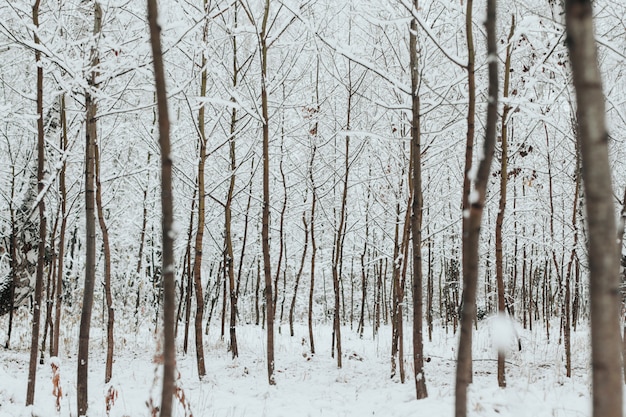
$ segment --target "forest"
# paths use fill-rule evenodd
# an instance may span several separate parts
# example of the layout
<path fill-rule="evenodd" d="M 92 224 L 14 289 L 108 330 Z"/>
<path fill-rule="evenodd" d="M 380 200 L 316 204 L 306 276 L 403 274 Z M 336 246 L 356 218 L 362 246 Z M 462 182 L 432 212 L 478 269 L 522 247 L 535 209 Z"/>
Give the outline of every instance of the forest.
<path fill-rule="evenodd" d="M 544 416 L 622 417 L 626 343 L 623 282 L 626 260 L 623 242 L 626 214 L 626 147 L 620 133 L 626 131 L 626 4 L 613 0 L 98 0 L 1 0 L 0 6 L 0 416 L 361 416 L 365 415 Z"/>

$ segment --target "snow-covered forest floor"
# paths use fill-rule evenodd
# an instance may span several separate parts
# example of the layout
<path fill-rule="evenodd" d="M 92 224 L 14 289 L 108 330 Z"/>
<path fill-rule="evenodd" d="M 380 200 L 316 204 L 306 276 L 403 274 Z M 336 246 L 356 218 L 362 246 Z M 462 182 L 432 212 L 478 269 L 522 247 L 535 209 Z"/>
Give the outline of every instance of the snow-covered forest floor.
<path fill-rule="evenodd" d="M 429 398 L 418 401 L 414 399 L 411 363 L 410 327 L 405 327 L 405 360 L 408 381 L 400 384 L 399 375 L 390 379 L 390 327 L 383 327 L 377 337 L 372 337 L 372 329 L 368 327 L 362 339 L 347 326 L 343 331 L 344 366 L 339 370 L 330 355 L 331 341 L 331 325 L 316 325 L 315 340 L 317 355 L 310 357 L 307 327 L 297 326 L 294 337 L 289 336 L 288 326 L 282 325 L 282 333 L 276 333 L 276 387 L 267 385 L 264 330 L 255 326 L 237 327 L 240 358 L 233 361 L 217 327 L 211 328 L 206 347 L 207 376 L 202 382 L 198 381 L 193 350 L 186 356 L 178 353 L 179 385 L 194 416 L 244 417 L 263 416 L 287 417 L 308 416 L 453 416 L 457 335 L 436 327 L 431 343 L 425 333 L 426 374 Z M 469 416 L 557 417 L 591 415 L 588 330 L 584 323 L 572 337 L 573 374 L 571 379 L 565 376 L 563 345 L 558 343 L 558 322 L 554 322 L 549 342 L 544 327 L 537 322 L 533 331 L 517 329 L 523 349 L 517 352 L 517 343 L 512 341 L 507 361 L 507 389 L 498 389 L 492 332 L 499 327 L 493 325 L 493 318 L 480 321 L 474 340 L 474 382 L 469 391 Z M 76 353 L 77 335 L 66 335 L 60 360 L 61 384 L 63 395 L 60 412 L 55 411 L 51 369 L 49 357 L 38 369 L 34 408 L 24 408 L 28 370 L 28 332 L 24 329 L 23 337 L 14 336 L 15 347 L 0 354 L 0 417 L 53 416 L 76 416 Z M 109 413 L 112 417 L 151 416 L 147 401 L 160 405 L 160 381 L 154 360 L 155 338 L 147 327 L 142 331 L 118 339 L 112 385 L 119 394 Z M 90 416 L 107 416 L 105 396 L 109 387 L 104 385 L 104 334 L 93 328 L 89 379 Z M 176 416 L 186 416 L 179 401 Z M 0 335 L 6 337 L 4 322 Z"/>

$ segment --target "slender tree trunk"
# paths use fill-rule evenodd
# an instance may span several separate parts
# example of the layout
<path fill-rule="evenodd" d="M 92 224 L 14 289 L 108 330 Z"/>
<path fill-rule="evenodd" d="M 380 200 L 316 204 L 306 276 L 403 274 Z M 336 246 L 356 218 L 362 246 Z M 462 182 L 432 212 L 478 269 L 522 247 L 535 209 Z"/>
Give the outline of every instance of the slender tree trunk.
<path fill-rule="evenodd" d="M 334 332 L 336 344 L 337 362 L 337 367 L 342 368 L 341 318 L 340 289 L 341 273 L 342 273 L 341 266 L 344 229 L 346 218 L 347 195 L 350 163 L 349 162 L 350 137 L 346 135 L 345 142 L 345 155 L 344 164 L 345 172 L 338 226 L 333 249 L 333 260 L 332 269 L 334 297 Z M 349 65 L 349 85 L 347 109 L 347 122 L 346 129 L 350 131 L 352 99 L 353 94 L 350 67 Z"/>
<path fill-rule="evenodd" d="M 476 314 L 476 292 L 479 260 L 478 251 L 481 220 L 486 199 L 486 188 L 489 180 L 490 170 L 494 152 L 496 136 L 498 93 L 498 64 L 496 59 L 490 59 L 488 66 L 488 77 L 489 81 L 487 115 L 485 141 L 483 147 L 483 158 L 479 163 L 474 184 L 474 190 L 468 200 L 470 212 L 463 215 L 467 217 L 467 228 L 463 235 L 463 277 L 464 287 L 461 311 L 461 325 L 456 377 L 455 417 L 465 417 L 467 413 L 467 389 L 470 382 L 471 368 L 472 322 Z M 487 0 L 487 17 L 486 24 L 488 56 L 497 56 L 497 44 L 495 28 L 496 24 L 496 0 Z"/>
<path fill-rule="evenodd" d="M 593 417 L 617 417 L 622 415 L 622 386 L 620 365 L 621 355 L 621 343 L 619 329 L 619 265 L 615 243 L 616 229 L 610 166 L 608 155 L 608 135 L 605 123 L 605 109 L 600 70 L 598 66 L 597 48 L 594 35 L 592 2 L 588 0 L 567 0 L 565 4 L 567 41 L 577 99 L 578 141 L 580 148 L 589 238 L 589 250 L 591 319 Z"/>
<path fill-rule="evenodd" d="M 35 58 L 37 65 L 36 93 L 37 129 L 37 135 L 38 139 L 37 146 L 38 153 L 37 178 L 39 221 L 39 230 L 38 253 L 33 310 L 32 330 L 28 379 L 26 401 L 26 406 L 34 404 L 37 364 L 37 358 L 40 328 L 41 306 L 43 288 L 45 255 L 46 229 L 45 202 L 42 194 L 44 189 L 44 163 L 45 153 L 43 109 L 43 68 L 41 64 L 41 52 L 35 51 Z M 32 19 L 36 32 L 39 28 L 39 14 L 40 0 L 36 0 L 32 8 Z M 34 33 L 35 45 L 40 43 L 39 36 Z"/>
<path fill-rule="evenodd" d="M 227 198 L 225 206 L 225 246 L 227 262 L 227 270 L 229 281 L 230 307 L 230 323 L 229 327 L 230 349 L 233 359 L 238 357 L 238 348 L 236 332 L 238 293 L 236 289 L 234 265 L 234 258 L 231 229 L 232 219 L 232 204 L 235 186 L 237 164 L 236 161 L 236 149 L 235 140 L 237 121 L 237 110 L 234 105 L 231 111 L 231 118 L 229 144 L 230 167 L 231 171 Z M 233 35 L 233 89 L 237 89 L 238 81 L 237 40 L 237 35 Z M 234 33 L 236 33 L 237 23 L 237 1 L 234 4 Z M 235 102 L 235 98 L 233 96 L 230 101 Z"/>
<path fill-rule="evenodd" d="M 412 118 L 411 125 L 411 173 L 412 185 L 411 224 L 413 259 L 413 274 L 412 281 L 413 303 L 413 360 L 415 375 L 416 399 L 422 399 L 428 396 L 424 371 L 423 344 L 423 307 L 422 286 L 423 282 L 422 269 L 422 245 L 421 238 L 423 200 L 422 191 L 421 156 L 420 103 L 419 91 L 420 79 L 417 39 L 417 20 L 414 15 L 410 23 L 409 46 L 411 85 Z M 413 13 L 418 13 L 419 9 L 418 0 L 413 0 Z"/>
<path fill-rule="evenodd" d="M 111 288 L 111 255 L 110 250 L 109 235 L 104 216 L 102 201 L 101 183 L 100 176 L 100 156 L 98 143 L 94 144 L 95 162 L 95 177 L 96 191 L 95 196 L 98 220 L 100 228 L 102 234 L 105 266 L 104 277 L 104 287 L 107 310 L 107 348 L 105 370 L 105 383 L 109 382 L 112 376 L 112 371 L 114 347 L 114 312 Z"/>
<path fill-rule="evenodd" d="M 77 403 L 79 416 L 87 416 L 88 404 L 88 372 L 89 350 L 90 328 L 94 294 L 96 261 L 95 244 L 96 227 L 95 222 L 95 191 L 94 187 L 95 175 L 95 146 L 97 142 L 97 104 L 92 95 L 93 91 L 99 87 L 96 82 L 97 76 L 96 68 L 99 63 L 98 51 L 95 44 L 91 50 L 91 72 L 88 82 L 88 88 L 85 92 L 86 126 L 85 193 L 86 233 L 85 244 L 86 248 L 85 267 L 85 278 L 83 300 L 79 333 L 78 363 L 77 378 Z M 99 36 L 101 30 L 102 12 L 99 3 L 94 1 L 94 25 L 93 32 L 94 36 Z"/>
<path fill-rule="evenodd" d="M 499 209 L 496 220 L 495 240 L 496 272 L 496 276 L 498 300 L 498 314 L 503 316 L 506 314 L 505 301 L 505 294 L 503 269 L 502 227 L 506 208 L 508 167 L 508 134 L 507 117 L 511 107 L 505 103 L 503 110 L 501 122 L 501 155 L 500 178 L 500 192 Z M 512 45 L 511 47 L 511 41 L 515 28 L 515 19 L 513 15 L 509 35 L 506 53 L 503 92 L 503 96 L 506 100 L 509 94 L 509 87 Z M 505 360 L 505 354 L 503 350 L 499 348 L 497 363 L 497 377 L 499 387 L 506 387 Z"/>
<path fill-rule="evenodd" d="M 40 351 L 40 365 L 44 365 L 44 355 L 48 330 L 50 333 L 50 338 L 53 339 L 54 325 L 52 318 L 52 311 L 54 307 L 54 299 L 56 290 L 57 272 L 56 268 L 57 264 L 57 255 L 55 246 L 56 242 L 56 235 L 58 228 L 60 210 L 58 210 L 52 230 L 50 238 L 51 256 L 50 262 L 51 266 L 48 271 L 46 285 L 46 314 L 44 324 L 44 329 Z M 50 346 L 50 353 L 52 357 L 53 344 L 51 339 Z"/>
<path fill-rule="evenodd" d="M 462 234 L 463 240 L 470 230 L 470 203 L 469 199 L 471 188 L 470 172 L 472 167 L 475 129 L 476 88 L 475 83 L 475 51 L 473 37 L 473 0 L 467 0 L 466 7 L 465 23 L 466 39 L 468 55 L 467 71 L 468 79 L 468 102 L 467 125 L 464 175 L 462 205 Z M 467 352 L 468 358 L 463 364 L 465 368 L 462 371 L 467 373 L 466 377 L 468 384 L 472 382 L 473 376 L 471 341 L 471 333 Z M 473 284 L 465 282 L 465 273 L 463 270 L 463 299 L 467 288 Z"/>
<path fill-rule="evenodd" d="M 313 162 L 316 151 L 316 146 L 314 143 L 309 166 L 309 174 L 312 185 L 312 197 L 310 217 L 311 254 L 310 275 L 310 281 L 308 303 L 308 321 L 309 339 L 311 354 L 315 354 L 315 348 L 313 332 L 313 310 L 315 286 L 315 271 L 317 248 L 315 233 L 315 217 L 317 194 L 313 176 Z"/>
<path fill-rule="evenodd" d="M 193 230 L 193 220 L 195 212 L 195 208 L 197 193 L 197 184 L 195 185 L 192 199 L 187 240 L 185 259 L 186 259 L 185 269 L 186 273 L 186 285 L 184 305 L 185 307 L 184 327 L 183 350 L 184 354 L 186 355 L 188 351 L 189 339 L 189 331 L 192 306 L 192 296 L 194 287 L 193 272 L 191 262 L 191 250 Z"/>
<path fill-rule="evenodd" d="M 317 196 L 317 192 L 314 177 L 314 160 L 317 148 L 316 142 L 319 132 L 319 127 L 318 123 L 320 110 L 319 89 L 319 75 L 320 63 L 318 57 L 316 63 L 316 82 L 315 86 L 316 98 L 315 120 L 314 129 L 310 132 L 312 145 L 311 156 L 309 161 L 308 172 L 312 190 L 310 221 L 311 253 L 310 276 L 310 281 L 308 303 L 308 321 L 309 339 L 311 354 L 315 355 L 315 348 L 313 330 L 313 310 L 315 283 L 315 266 L 317 247 L 315 237 L 315 215 Z"/>
<path fill-rule="evenodd" d="M 163 385 L 161 395 L 160 417 L 168 417 L 172 416 L 172 403 L 174 390 L 176 365 L 175 336 L 176 305 L 175 282 L 175 268 L 173 244 L 173 212 L 172 189 L 172 161 L 170 153 L 170 141 L 169 134 L 170 130 L 163 60 L 160 37 L 161 28 L 158 23 L 158 13 L 156 0 L 148 0 L 148 17 L 156 85 L 159 128 L 159 141 L 161 152 L 161 193 L 163 261 L 162 265 L 164 297 L 163 305 L 164 317 L 163 322 L 164 344 L 163 352 L 164 362 Z"/>
<path fill-rule="evenodd" d="M 259 36 L 261 59 L 261 90 L 263 149 L 263 208 L 262 217 L 262 247 L 264 267 L 265 288 L 264 292 L 266 305 L 265 309 L 267 338 L 267 359 L 268 381 L 270 385 L 275 385 L 274 368 L 274 315 L 272 282 L 270 258 L 269 229 L 270 190 L 269 183 L 269 167 L 270 163 L 269 154 L 269 116 L 267 82 L 267 54 L 268 50 L 267 39 L 267 25 L 269 16 L 270 0 L 265 0 L 263 20 Z"/>
<path fill-rule="evenodd" d="M 17 241 L 16 243 L 17 230 L 15 210 L 13 201 L 15 197 L 15 164 L 13 160 L 11 163 L 11 197 L 9 205 L 11 228 L 11 232 L 9 245 L 10 257 L 10 270 L 11 278 L 10 301 L 9 320 L 7 332 L 7 337 L 5 345 L 5 349 L 9 349 L 13 325 L 13 316 L 15 307 L 15 291 L 18 284 L 17 263 Z"/>
<path fill-rule="evenodd" d="M 301 277 L 304 269 L 307 252 L 308 248 L 309 232 L 308 225 L 306 219 L 306 210 L 302 214 L 302 220 L 304 231 L 305 237 L 301 260 L 299 269 L 295 278 L 294 291 L 292 299 L 290 305 L 289 314 L 289 318 L 290 336 L 293 337 L 294 335 L 294 329 L 293 325 L 294 321 L 294 313 L 296 304 L 297 294 L 298 289 Z"/>
<path fill-rule="evenodd" d="M 65 235 L 67 223 L 67 202 L 66 179 L 66 161 L 64 158 L 59 175 L 59 190 L 61 202 L 61 225 L 59 235 L 59 239 L 58 262 L 56 278 L 55 305 L 54 329 L 51 344 L 52 346 L 51 355 L 55 357 L 59 355 L 60 326 L 63 297 L 63 285 L 65 246 Z M 67 121 L 65 101 L 65 95 L 62 95 L 60 112 L 61 122 L 61 128 L 60 149 L 66 151 L 68 146 L 67 133 Z"/>
<path fill-rule="evenodd" d="M 203 239 L 205 223 L 205 176 L 206 148 L 207 140 L 205 134 L 205 104 L 203 103 L 200 107 L 198 115 L 199 149 L 198 172 L 198 218 L 195 242 L 195 250 L 193 274 L 194 278 L 196 299 L 195 327 L 195 340 L 198 375 L 201 380 L 206 374 L 202 329 L 202 323 L 204 308 L 204 301 L 202 284 Z M 203 53 L 201 63 L 201 83 L 200 96 L 205 98 L 207 86 L 207 59 Z M 208 23 L 205 22 L 203 30 L 203 44 L 206 44 L 207 38 Z M 207 0 L 203 1 L 205 12 L 208 5 Z"/>
<path fill-rule="evenodd" d="M 357 328 L 357 331 L 361 339 L 363 338 L 365 319 L 365 307 L 367 300 L 367 292 L 368 272 L 366 272 L 365 260 L 368 253 L 369 231 L 369 222 L 370 206 L 371 190 L 368 186 L 365 213 L 365 230 L 363 250 L 360 256 L 361 278 L 361 298 L 359 320 Z M 371 178 L 371 167 L 370 165 L 369 177 Z"/>
<path fill-rule="evenodd" d="M 623 243 L 624 237 L 624 233 L 626 229 L 626 189 L 625 187 L 622 202 L 622 208 L 620 214 L 617 231 L 618 235 L 618 258 L 620 261 L 620 266 L 623 258 L 622 253 Z M 626 311 L 623 311 L 624 316 L 622 326 L 623 326 L 622 347 L 622 358 L 623 362 L 624 380 L 626 384 Z M 624 289 L 622 289 L 621 295 L 622 299 L 622 303 L 624 303 Z M 623 281 L 624 273 L 622 268 L 620 268 L 621 278 Z"/>

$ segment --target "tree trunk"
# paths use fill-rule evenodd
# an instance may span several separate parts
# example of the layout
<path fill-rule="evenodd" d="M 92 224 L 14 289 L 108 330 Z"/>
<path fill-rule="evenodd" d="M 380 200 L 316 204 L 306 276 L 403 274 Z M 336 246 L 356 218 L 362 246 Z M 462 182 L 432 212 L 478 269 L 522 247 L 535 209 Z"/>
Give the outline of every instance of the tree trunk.
<path fill-rule="evenodd" d="M 264 267 L 265 288 L 264 292 L 266 305 L 265 308 L 267 339 L 267 359 L 268 381 L 270 385 L 275 385 L 274 368 L 274 315 L 272 283 L 270 256 L 269 231 L 270 201 L 269 172 L 270 159 L 269 158 L 269 116 L 267 82 L 267 25 L 269 16 L 270 0 L 265 0 L 263 20 L 261 30 L 259 36 L 261 59 L 261 91 L 263 150 L 263 196 L 262 219 L 262 247 Z"/>
<path fill-rule="evenodd" d="M 94 187 L 95 175 L 95 145 L 97 141 L 97 104 L 92 95 L 93 91 L 98 88 L 96 81 L 98 75 L 96 69 L 99 62 L 98 52 L 95 45 L 90 51 L 91 59 L 91 72 L 88 82 L 88 88 L 85 92 L 86 126 L 85 193 L 86 233 L 85 243 L 86 247 L 85 268 L 85 278 L 83 300 L 79 333 L 78 363 L 77 378 L 77 403 L 79 416 L 87 415 L 88 405 L 88 372 L 89 350 L 90 328 L 94 294 L 96 261 L 95 242 L 96 227 L 95 222 L 95 191 Z M 101 30 L 102 12 L 99 3 L 94 1 L 94 24 L 93 33 L 97 37 Z"/>
<path fill-rule="evenodd" d="M 202 282 L 203 239 L 205 223 L 205 178 L 206 144 L 207 140 L 205 134 L 205 105 L 203 102 L 198 112 L 199 151 L 198 170 L 198 218 L 195 245 L 194 267 L 193 271 L 196 299 L 196 309 L 194 326 L 195 334 L 196 358 L 199 378 L 202 379 L 206 374 L 202 329 L 202 323 L 204 308 L 204 302 Z M 206 56 L 203 54 L 201 62 L 201 83 L 200 96 L 205 98 L 206 94 L 207 82 Z M 208 23 L 205 22 L 203 30 L 203 44 L 206 44 L 207 38 Z M 208 5 L 207 0 L 203 1 L 205 12 Z"/>
<path fill-rule="evenodd" d="M 95 169 L 95 177 L 96 191 L 95 195 L 98 220 L 102 235 L 105 267 L 104 276 L 104 287 L 107 310 L 107 348 L 105 370 L 105 384 L 111 380 L 112 372 L 114 345 L 114 312 L 111 288 L 111 258 L 108 229 L 105 220 L 103 211 L 100 175 L 100 156 L 98 143 L 94 145 L 95 161 L 94 160 Z"/>
<path fill-rule="evenodd" d="M 349 162 L 350 137 L 346 135 L 345 142 L 345 155 L 344 164 L 345 172 L 338 225 L 334 243 L 333 252 L 332 274 L 333 278 L 334 304 L 334 332 L 336 344 L 337 364 L 338 369 L 342 367 L 341 319 L 340 285 L 342 270 L 341 268 L 343 240 L 346 217 L 347 195 L 350 163 Z M 347 109 L 347 119 L 346 130 L 350 130 L 352 99 L 353 94 L 351 78 L 351 71 L 349 65 L 349 85 Z"/>
<path fill-rule="evenodd" d="M 236 176 L 236 151 L 235 140 L 237 121 L 237 109 L 234 105 L 231 111 L 231 118 L 229 142 L 230 166 L 231 171 L 230 176 L 228 193 L 225 208 L 225 245 L 229 286 L 230 302 L 230 321 L 229 328 L 230 346 L 229 346 L 233 359 L 238 357 L 238 347 L 236 333 L 237 305 L 238 301 L 238 294 L 235 283 L 234 259 L 231 228 L 232 220 L 232 204 L 234 192 Z M 233 89 L 237 89 L 238 79 L 237 42 L 237 36 L 233 35 Z M 234 4 L 234 34 L 237 30 L 237 1 Z M 230 101 L 235 102 L 235 98 L 233 96 Z"/>
<path fill-rule="evenodd" d="M 61 203 L 61 226 L 59 234 L 58 267 L 57 265 L 55 300 L 55 308 L 54 329 L 51 344 L 52 346 L 51 355 L 55 357 L 59 355 L 60 325 L 61 319 L 61 310 L 63 298 L 63 281 L 64 267 L 65 245 L 65 235 L 67 223 L 67 202 L 66 179 L 66 160 L 64 159 L 59 175 L 59 188 Z M 67 122 L 65 100 L 65 95 L 62 95 L 60 112 L 61 120 L 61 128 L 60 149 L 66 151 L 68 146 L 67 131 Z"/>
<path fill-rule="evenodd" d="M 194 285 L 193 274 L 191 263 L 191 250 L 193 230 L 193 222 L 197 193 L 197 183 L 192 198 L 186 248 L 184 270 L 187 272 L 182 276 L 186 277 L 186 286 L 184 304 L 185 311 L 184 312 L 184 326 L 183 349 L 184 354 L 186 355 L 188 351 L 189 339 L 189 332 L 192 304 L 192 297 Z"/>
<path fill-rule="evenodd" d="M 172 183 L 172 161 L 170 153 L 170 141 L 169 134 L 170 130 L 163 60 L 160 37 L 161 28 L 158 23 L 158 13 L 156 0 L 148 0 L 148 17 L 156 85 L 159 128 L 159 142 L 161 150 L 161 194 L 163 258 L 162 262 L 164 299 L 163 304 L 163 322 L 164 344 L 163 350 L 164 366 L 160 413 L 160 417 L 170 417 L 172 413 L 172 404 L 175 382 L 176 362 L 175 339 L 176 302 L 175 285 L 175 267 L 174 254 Z"/>
<path fill-rule="evenodd" d="M 481 220 L 486 199 L 486 191 L 495 145 L 496 136 L 498 93 L 498 64 L 496 59 L 490 59 L 488 66 L 488 77 L 489 81 L 487 115 L 485 141 L 483 147 L 483 158 L 479 163 L 473 190 L 468 200 L 469 206 L 469 213 L 463 213 L 467 217 L 467 230 L 463 234 L 463 277 L 464 287 L 461 311 L 461 324 L 456 377 L 455 417 L 465 417 L 467 413 L 467 389 L 471 379 L 471 370 L 472 322 L 476 314 L 476 292 L 479 260 L 478 251 Z M 495 29 L 496 21 L 496 0 L 488 0 L 486 25 L 487 39 L 487 50 L 488 56 L 497 56 L 497 43 Z"/>
<path fill-rule="evenodd" d="M 423 319 L 423 313 L 422 286 L 423 282 L 422 269 L 422 246 L 421 237 L 423 201 L 422 191 L 421 156 L 420 103 L 419 91 L 420 79 L 417 39 L 417 18 L 413 16 L 410 23 L 409 46 L 411 85 L 412 118 L 411 125 L 411 164 L 412 185 L 411 223 L 413 262 L 412 290 L 413 296 L 413 359 L 415 375 L 416 399 L 422 399 L 428 396 L 424 371 L 422 323 Z M 419 9 L 418 0 L 413 0 L 413 14 L 418 13 Z"/>
<path fill-rule="evenodd" d="M 37 149 L 38 153 L 37 180 L 39 219 L 39 231 L 38 252 L 33 311 L 32 330 L 26 402 L 26 406 L 34 404 L 37 364 L 37 358 L 40 328 L 41 306 L 43 288 L 45 255 L 46 229 L 45 202 L 42 194 L 44 189 L 44 169 L 45 145 L 43 111 L 43 68 L 41 64 L 41 52 L 35 51 L 35 58 L 37 65 L 36 93 L 37 129 Z M 32 20 L 35 28 L 39 29 L 39 12 L 40 0 L 36 0 L 32 8 Z M 41 43 L 36 32 L 34 38 L 36 44 Z"/>
<path fill-rule="evenodd" d="M 496 220 L 495 241 L 496 271 L 496 276 L 498 300 L 498 314 L 502 316 L 506 315 L 505 300 L 505 294 L 503 269 L 502 227 L 506 208 L 508 169 L 508 134 L 507 117 L 511 107 L 505 103 L 501 119 L 501 155 L 500 178 L 500 190 L 499 209 Z M 515 28 L 515 19 L 513 15 L 507 43 L 503 92 L 503 96 L 506 100 L 509 94 L 509 89 L 511 58 L 511 52 L 512 50 L 511 41 Z M 501 388 L 506 387 L 505 360 L 505 353 L 500 346 L 498 353 L 497 366 L 497 374 L 498 384 Z"/>
<path fill-rule="evenodd" d="M 468 102 L 467 125 L 464 175 L 462 205 L 462 239 L 470 232 L 470 203 L 469 199 L 471 188 L 470 172 L 472 167 L 474 143 L 475 127 L 476 92 L 475 79 L 475 51 L 473 37 L 473 0 L 467 0 L 466 7 L 465 25 L 468 56 L 467 70 L 468 82 Z M 471 333 L 467 350 L 468 359 L 462 365 L 466 368 L 461 371 L 468 373 L 465 377 L 468 384 L 472 382 L 473 378 L 473 373 L 471 343 Z M 468 284 L 465 280 L 464 266 L 463 269 L 463 298 L 465 298 L 465 292 Z"/>
<path fill-rule="evenodd" d="M 593 24 L 592 2 L 588 0 L 567 0 L 565 8 L 567 40 L 577 100 L 578 140 L 581 152 L 582 170 L 588 226 L 590 281 L 593 413 L 594 417 L 617 417 L 622 415 L 622 386 L 620 365 L 621 355 L 621 343 L 619 329 L 619 265 L 615 243 L 616 229 L 610 166 L 608 155 L 608 135 L 605 123 L 605 108 Z"/>
<path fill-rule="evenodd" d="M 308 246 L 309 235 L 309 231 L 308 226 L 306 219 L 306 211 L 304 211 L 302 215 L 302 220 L 304 231 L 305 237 L 301 260 L 299 269 L 295 278 L 294 291 L 290 306 L 289 313 L 289 318 L 290 336 L 293 337 L 294 335 L 294 329 L 293 325 L 294 321 L 294 313 L 296 304 L 297 294 L 298 289 L 301 277 L 304 269 Z"/>

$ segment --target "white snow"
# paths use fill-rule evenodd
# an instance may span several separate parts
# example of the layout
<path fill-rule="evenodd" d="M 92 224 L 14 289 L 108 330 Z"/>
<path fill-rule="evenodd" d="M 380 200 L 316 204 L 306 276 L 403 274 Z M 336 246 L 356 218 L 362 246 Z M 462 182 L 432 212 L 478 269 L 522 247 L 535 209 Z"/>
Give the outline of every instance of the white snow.
<path fill-rule="evenodd" d="M 424 374 L 429 394 L 427 399 L 415 401 L 410 336 L 405 337 L 405 363 L 407 379 L 403 385 L 397 376 L 390 378 L 390 328 L 384 327 L 378 337 L 372 337 L 372 328 L 367 328 L 363 340 L 347 327 L 342 330 L 344 355 L 343 369 L 337 369 L 335 359 L 330 357 L 331 326 L 327 324 L 315 327 L 317 355 L 310 355 L 308 347 L 308 328 L 296 325 L 296 335 L 291 339 L 287 326 L 283 326 L 282 333 L 276 332 L 276 386 L 267 385 L 265 346 L 265 334 L 259 326 L 237 327 L 240 357 L 232 361 L 225 341 L 219 339 L 219 327 L 212 327 L 205 344 L 207 375 L 202 382 L 198 381 L 194 351 L 184 357 L 179 346 L 178 356 L 179 383 L 194 416 L 278 417 L 283 416 L 375 416 L 394 417 L 415 415 L 436 416 L 452 416 L 454 403 L 455 358 L 458 345 L 457 335 L 436 327 L 432 343 L 426 338 L 424 345 L 426 362 Z M 507 350 L 507 389 L 497 388 L 494 343 L 504 346 L 509 340 L 512 322 L 507 318 L 493 317 L 479 322 L 474 344 L 474 381 L 469 390 L 468 416 L 505 416 L 518 417 L 591 415 L 588 333 L 585 329 L 573 334 L 573 375 L 571 379 L 565 377 L 562 345 L 557 344 L 558 334 L 546 341 L 544 329 L 537 323 L 535 331 L 520 330 L 523 351 Z M 17 349 L 4 351 L 0 358 L 0 417 L 68 417 L 76 414 L 75 352 L 62 352 L 61 384 L 64 390 L 60 413 L 55 412 L 50 365 L 38 367 L 35 408 L 24 407 L 28 367 L 28 337 L 23 337 Z M 110 417 L 150 417 L 147 403 L 160 404 L 161 368 L 153 362 L 155 341 L 150 329 L 144 328 L 137 334 L 118 335 L 114 367 L 114 386 L 119 396 L 110 410 Z M 105 344 L 96 335 L 93 340 L 90 367 L 90 416 L 105 416 L 105 397 L 109 386 L 104 384 Z M 177 417 L 186 415 L 183 406 L 175 399 Z M 71 342 L 63 346 L 71 350 L 76 348 Z"/>
<path fill-rule="evenodd" d="M 468 200 L 470 204 L 474 204 L 478 202 L 480 198 L 480 193 L 476 190 L 472 190 L 469 195 Z"/>

